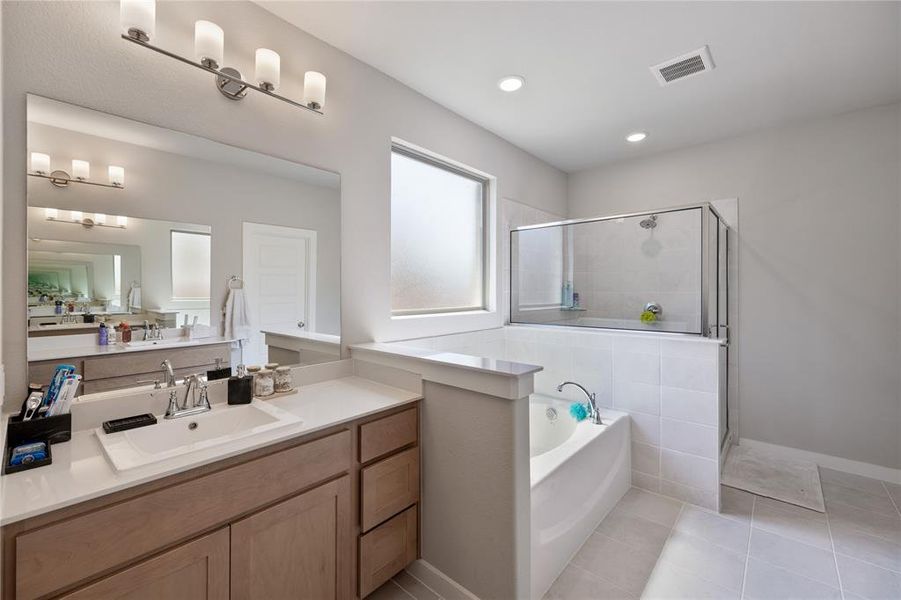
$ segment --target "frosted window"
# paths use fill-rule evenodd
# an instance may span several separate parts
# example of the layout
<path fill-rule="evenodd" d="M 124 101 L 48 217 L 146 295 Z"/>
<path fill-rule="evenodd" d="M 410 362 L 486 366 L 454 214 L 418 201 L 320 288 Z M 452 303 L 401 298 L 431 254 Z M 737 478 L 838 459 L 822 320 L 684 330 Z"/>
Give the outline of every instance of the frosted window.
<path fill-rule="evenodd" d="M 172 297 L 182 299 L 208 299 L 210 295 L 210 264 L 211 252 L 210 248 L 211 238 L 210 234 L 189 232 L 171 231 L 171 262 L 172 284 Z"/>
<path fill-rule="evenodd" d="M 486 181 L 418 157 L 412 157 L 395 150 L 391 160 L 391 267 L 392 309 L 395 315 L 481 309 L 485 308 L 485 255 L 484 250 Z"/>

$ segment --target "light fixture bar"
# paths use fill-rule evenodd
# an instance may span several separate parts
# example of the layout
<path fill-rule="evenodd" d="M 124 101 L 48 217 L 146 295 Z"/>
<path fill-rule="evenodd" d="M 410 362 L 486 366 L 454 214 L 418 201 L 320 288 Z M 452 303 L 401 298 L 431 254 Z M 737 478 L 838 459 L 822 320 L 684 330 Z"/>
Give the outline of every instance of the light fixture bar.
<path fill-rule="evenodd" d="M 105 184 L 103 183 L 69 177 L 68 174 L 64 176 L 49 174 L 51 175 L 28 172 L 28 176 L 43 178 L 49 180 L 55 185 L 59 187 L 64 187 L 71 183 L 76 183 L 118 189 L 124 189 L 124 185 Z"/>
<path fill-rule="evenodd" d="M 99 222 L 94 219 L 84 217 L 80 219 L 64 219 L 56 217 L 46 216 L 45 220 L 57 223 L 80 225 L 87 228 L 100 227 L 104 227 L 118 229 L 127 229 L 127 224 L 108 224 L 104 222 Z"/>
<path fill-rule="evenodd" d="M 324 114 L 320 109 L 313 106 L 309 106 L 292 100 L 258 85 L 246 81 L 238 77 L 229 74 L 221 69 L 211 67 L 187 58 L 164 49 L 145 41 L 127 34 L 121 34 L 122 38 L 128 41 L 184 63 L 195 67 L 228 81 L 230 81 L 245 87 L 282 101 L 296 107 L 301 108 L 320 115 Z"/>

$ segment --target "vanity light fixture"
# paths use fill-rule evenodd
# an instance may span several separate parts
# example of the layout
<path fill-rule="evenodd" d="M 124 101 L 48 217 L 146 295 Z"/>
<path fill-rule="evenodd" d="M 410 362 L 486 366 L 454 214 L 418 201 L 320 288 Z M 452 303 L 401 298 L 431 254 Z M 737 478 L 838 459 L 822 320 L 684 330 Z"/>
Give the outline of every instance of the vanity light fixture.
<path fill-rule="evenodd" d="M 645 140 L 648 136 L 647 132 L 640 131 L 630 133 L 626 137 L 626 141 L 633 143 L 637 143 Z"/>
<path fill-rule="evenodd" d="M 102 213 L 95 213 L 93 218 L 85 217 L 82 211 L 73 210 L 69 212 L 69 219 L 60 219 L 60 210 L 53 208 L 45 208 L 45 220 L 61 223 L 80 225 L 86 228 L 98 227 L 96 226 L 123 229 L 127 228 L 127 217 L 121 216 L 115 217 L 116 225 L 107 224 L 107 215 Z"/>
<path fill-rule="evenodd" d="M 242 100 L 246 95 L 249 88 L 297 107 L 321 114 L 325 101 L 326 77 L 319 72 L 309 71 L 305 73 L 303 99 L 299 102 L 276 93 L 280 83 L 280 55 L 266 48 L 258 48 L 255 54 L 256 84 L 244 80 L 240 71 L 232 67 L 224 67 L 224 33 L 221 27 L 209 21 L 200 20 L 195 23 L 195 37 L 194 58 L 190 59 L 152 44 L 155 27 L 155 0 L 120 0 L 120 19 L 123 32 L 121 38 L 143 47 L 205 71 L 216 76 L 216 86 L 223 95 L 232 100 Z"/>
<path fill-rule="evenodd" d="M 30 176 L 43 178 L 49 180 L 51 184 L 57 187 L 64 188 L 71 183 L 78 183 L 104 187 L 120 189 L 124 188 L 124 168 L 109 166 L 109 184 L 89 180 L 90 174 L 90 162 L 77 159 L 71 160 L 72 175 L 63 170 L 51 170 L 49 154 L 31 152 L 31 171 L 26 174 Z"/>

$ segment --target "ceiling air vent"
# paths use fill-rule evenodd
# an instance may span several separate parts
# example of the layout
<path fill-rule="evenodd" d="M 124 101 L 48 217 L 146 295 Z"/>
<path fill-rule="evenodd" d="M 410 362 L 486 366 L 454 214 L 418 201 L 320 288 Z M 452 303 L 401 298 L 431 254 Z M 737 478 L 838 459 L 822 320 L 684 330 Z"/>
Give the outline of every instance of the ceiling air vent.
<path fill-rule="evenodd" d="M 708 46 L 705 45 L 701 48 L 653 66 L 650 69 L 661 86 L 667 86 L 673 82 L 706 72 L 715 68 Z"/>

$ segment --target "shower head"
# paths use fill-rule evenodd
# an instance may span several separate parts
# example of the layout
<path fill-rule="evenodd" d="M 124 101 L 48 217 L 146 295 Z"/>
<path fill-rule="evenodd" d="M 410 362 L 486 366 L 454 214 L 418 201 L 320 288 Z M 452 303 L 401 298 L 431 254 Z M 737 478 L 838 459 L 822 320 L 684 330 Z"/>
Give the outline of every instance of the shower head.
<path fill-rule="evenodd" d="M 640 226 L 645 229 L 652 229 L 656 228 L 657 224 L 657 214 L 653 214 L 648 217 L 642 220 L 639 223 Z"/>

